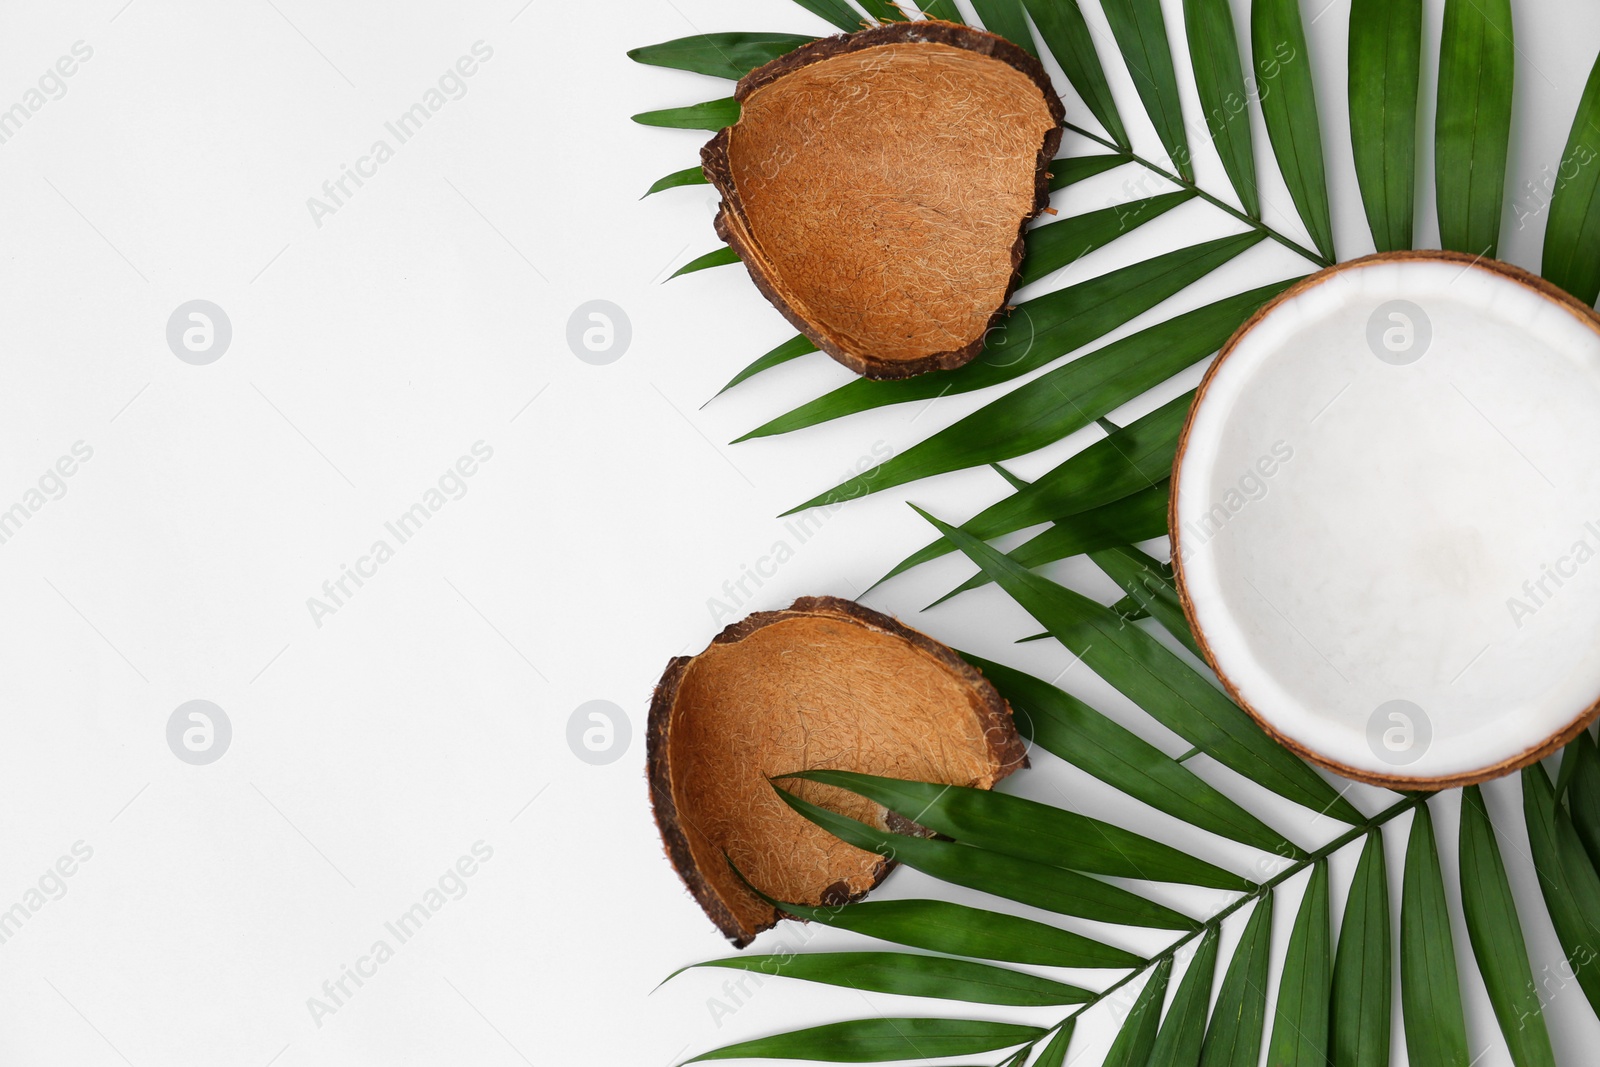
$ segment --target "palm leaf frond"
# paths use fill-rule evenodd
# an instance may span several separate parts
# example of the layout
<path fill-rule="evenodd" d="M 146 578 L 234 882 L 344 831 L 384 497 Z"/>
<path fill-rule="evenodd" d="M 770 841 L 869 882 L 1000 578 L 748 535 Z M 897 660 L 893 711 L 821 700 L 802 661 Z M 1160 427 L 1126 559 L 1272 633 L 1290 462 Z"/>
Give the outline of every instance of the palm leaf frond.
<path fill-rule="evenodd" d="M 1171 882 L 1229 890 L 1248 890 L 1253 883 L 1188 853 L 1111 824 L 1050 805 L 994 791 L 958 786 L 915 782 L 838 770 L 811 770 L 781 777 L 832 785 L 870 799 L 925 828 L 971 846 L 1022 859 L 1082 872 L 1123 878 Z"/>
<path fill-rule="evenodd" d="M 1196 86 L 1208 133 L 1245 212 L 1254 219 L 1261 216 L 1248 102 L 1235 27 L 1229 0 L 1184 0 L 1184 15 L 1189 51 L 1194 67 Z"/>
<path fill-rule="evenodd" d="M 731 1059 L 774 1058 L 833 1062 L 868 1063 L 977 1054 L 1019 1045 L 1038 1038 L 1045 1032 L 1039 1027 L 991 1021 L 942 1018 L 900 1018 L 874 1017 L 821 1025 L 721 1047 L 689 1059 L 685 1063 Z"/>
<path fill-rule="evenodd" d="M 700 34 L 630 50 L 627 54 L 630 59 L 643 64 L 679 69 L 731 80 L 742 78 L 749 71 L 814 40 L 811 36 L 777 33 L 733 33 Z"/>
<path fill-rule="evenodd" d="M 1543 898 L 1568 961 L 1572 961 L 1575 980 L 1596 1010 L 1600 1012 L 1600 969 L 1584 964 L 1600 953 L 1600 876 L 1588 856 L 1567 811 L 1557 802 L 1556 794 L 1544 769 L 1536 764 L 1522 770 L 1524 814 L 1534 864 Z"/>
<path fill-rule="evenodd" d="M 710 184 L 701 167 L 697 166 L 673 172 L 659 179 L 653 183 L 644 195 L 648 196 L 668 189 L 689 186 Z"/>
<path fill-rule="evenodd" d="M 1497 254 L 1501 223 L 1501 207 L 1510 134 L 1512 86 L 1514 60 L 1510 0 L 1447 0 L 1444 12 L 1436 112 L 1435 151 L 1436 189 L 1441 242 L 1444 248 L 1493 258 Z"/>
<path fill-rule="evenodd" d="M 1005 385 L 983 407 L 800 506 L 826 505 L 972 467 L 991 466 L 1007 493 L 957 527 L 931 519 L 939 536 L 889 571 L 887 578 L 958 549 L 979 568 L 956 592 L 995 582 L 1101 678 L 1193 748 L 1179 757 L 1056 685 L 972 653 L 962 654 L 998 687 L 1031 742 L 1188 831 L 1180 846 L 1065 808 L 1008 794 L 817 770 L 773 783 L 792 809 L 847 842 L 894 857 L 940 880 L 1059 915 L 1173 934 L 1165 948 L 1146 955 L 1036 918 L 927 898 L 815 907 L 765 898 L 785 913 L 908 950 L 742 956 L 703 964 L 940 1001 L 1073 1010 L 1048 1028 L 961 1018 L 857 1019 L 721 1047 L 701 1059 L 765 1056 L 845 1062 L 991 1054 L 994 1067 L 1064 1067 L 1079 1016 L 1125 991 L 1135 997 L 1106 1063 L 1254 1067 L 1259 1062 L 1371 1067 L 1388 1062 L 1395 955 L 1406 1054 L 1416 1067 L 1465 1067 L 1470 1061 L 1464 996 L 1475 968 L 1517 1067 L 1549 1067 L 1555 1060 L 1524 932 L 1541 902 L 1569 956 L 1600 942 L 1600 748 L 1587 730 L 1566 748 L 1555 783 L 1538 765 L 1523 772 L 1522 808 L 1540 899 L 1517 901 L 1482 790 L 1462 792 L 1458 884 L 1468 950 L 1458 951 L 1432 814 L 1423 795 L 1404 796 L 1369 818 L 1312 768 L 1276 744 L 1187 657 L 1138 624 L 1150 618 L 1202 661 L 1167 565 L 1131 546 L 1163 533 L 1174 451 L 1193 393 L 1184 393 L 1120 427 L 1107 417 L 1205 359 L 1286 280 L 1179 313 L 1164 304 L 1268 239 L 1317 267 L 1336 261 L 1328 170 L 1301 5 L 1295 0 L 1251 0 L 1246 53 L 1228 0 L 1184 0 L 1182 34 L 1154 0 L 1101 0 L 1111 38 L 1097 41 L 1078 0 L 979 0 L 971 6 L 986 29 L 1055 58 L 1087 116 L 1067 124 L 1081 150 L 1052 162 L 1049 186 L 1058 191 L 1126 166 L 1157 182 L 1129 200 L 1030 228 L 1021 279 L 1048 291 L 1022 302 L 991 333 L 981 358 L 957 371 L 893 382 L 854 381 L 772 418 L 739 439 L 772 436 L 891 406 Z M 1494 256 L 1501 231 L 1514 56 L 1510 0 L 1445 0 L 1432 169 L 1444 247 Z M 1378 250 L 1413 245 L 1423 61 L 1422 0 L 1352 0 L 1347 79 L 1355 183 Z M 1542 273 L 1591 304 L 1600 288 L 1600 60 L 1578 104 L 1563 158 L 1551 182 Z M 801 34 L 702 34 L 635 50 L 636 61 L 730 80 L 812 38 Z M 1180 248 L 1084 280 L 1071 265 L 1180 205 L 1184 213 L 1215 211 L 1248 232 Z M 1332 841 L 1300 843 L 1185 763 L 1198 754 L 1339 825 Z M 866 797 L 941 837 L 885 832 L 789 792 L 794 777 Z M 1185 48 L 1201 113 L 1191 130 L 1214 144 L 1230 189 L 1209 190 L 1193 171 L 1176 48 Z M 1266 221 L 1251 112 L 1258 112 L 1304 238 Z M 1111 608 L 1034 573 L 1032 567 L 1085 553 L 1123 595 Z M 885 0 L 797 0 L 840 31 L 906 17 L 912 9 Z M 738 118 L 728 99 L 639 114 L 644 125 L 713 130 Z M 1095 422 L 1106 435 L 1028 480 L 999 465 L 1086 431 Z M 1200 886 L 1232 897 L 1206 917 L 1156 902 L 1138 882 Z M 1412 812 L 1395 916 L 1390 915 L 1384 828 Z M 817 349 L 795 335 L 736 372 L 723 390 Z M 1334 937 L 1332 856 L 1361 843 Z M 1271 923 L 1278 891 L 1304 886 L 1288 941 L 1274 946 Z M 1112 971 L 1099 990 L 1022 971 L 1015 966 Z M 1133 80 L 1126 121 L 1105 72 L 1120 60 Z M 1142 109 L 1160 149 L 1136 149 L 1127 128 Z M 692 166 L 654 182 L 649 193 L 705 182 Z M 1600 978 L 1591 954 L 1576 982 L 1600 1008 Z M 1043 524 L 1033 536 L 1004 554 L 986 542 Z M 1244 929 L 1225 961 L 1221 926 L 1236 916 Z M 926 16 L 960 20 L 951 0 L 930 0 Z M 1144 314 L 1154 322 L 1076 356 Z M 1248 878 L 1236 872 L 1239 845 L 1259 854 Z M 684 270 L 732 261 L 722 248 Z M 1207 844 L 1227 844 L 1231 861 L 1207 859 Z M 1267 993 L 1275 961 L 1283 974 L 1275 1004 Z M 1545 205 L 1518 204 L 1518 225 Z"/>
<path fill-rule="evenodd" d="M 1116 924 L 1163 929 L 1189 930 L 1200 925 L 1190 917 L 1126 890 L 1072 871 L 956 843 L 886 831 L 835 813 L 774 785 L 781 799 L 798 813 L 840 839 L 867 851 L 877 852 L 944 881 L 1059 914 Z"/>
<path fill-rule="evenodd" d="M 1354 875 L 1339 932 L 1332 977 L 1331 1042 L 1334 1062 L 1342 1067 L 1384 1067 L 1389 1061 L 1392 1008 L 1392 960 L 1388 881 L 1382 832 L 1369 832 Z"/>
<path fill-rule="evenodd" d="M 1555 1067 L 1554 1057 L 1515 902 L 1495 834 L 1480 788 L 1472 785 L 1463 791 L 1459 845 L 1462 905 L 1470 941 L 1494 1011 L 1517 1067 Z"/>
<path fill-rule="evenodd" d="M 732 265 L 739 262 L 737 255 L 730 247 L 725 246 L 695 258 L 676 270 L 669 277 L 674 278 L 718 266 Z"/>
<path fill-rule="evenodd" d="M 1596 60 L 1586 83 L 1563 155 L 1558 164 L 1550 199 L 1541 270 L 1545 278 L 1592 305 L 1600 295 L 1600 194 L 1600 115 L 1600 59 Z"/>
<path fill-rule="evenodd" d="M 973 9 L 985 29 L 1009 40 L 1032 54 L 1037 55 L 1037 49 L 1031 33 L 1021 0 L 972 0 Z"/>
<path fill-rule="evenodd" d="M 956 370 L 897 381 L 858 379 L 740 436 L 739 441 L 788 432 L 881 407 L 969 392 L 1016 379 L 1094 341 L 1165 300 L 1259 242 L 1259 234 L 1249 233 L 1207 241 L 1137 263 L 1021 303 L 1001 325 L 991 330 L 983 352 L 972 362 Z"/>
<path fill-rule="evenodd" d="M 937 900 L 866 901 L 840 906 L 818 906 L 789 903 L 764 898 L 787 914 L 891 943 L 957 956 L 1029 965 L 1092 969 L 1124 969 L 1140 967 L 1146 960 L 1136 954 L 1059 927 L 1015 915 Z"/>
<path fill-rule="evenodd" d="M 1008 393 L 899 454 L 800 505 L 796 511 L 862 496 L 931 476 L 1027 454 L 1067 437 L 1217 351 L 1242 319 L 1290 283 L 1284 281 L 1224 299 L 1161 322 L 1056 368 Z"/>
<path fill-rule="evenodd" d="M 998 583 L 1016 601 L 1094 671 L 1178 735 L 1212 755 L 1219 762 L 1295 803 L 1348 823 L 1360 823 L 1364 817 L 1320 776 L 1267 735 L 1253 719 L 1165 646 L 1140 629 L 1124 626 L 1114 612 L 1078 593 L 1035 574 L 969 534 L 920 512 Z"/>
<path fill-rule="evenodd" d="M 1298 0 L 1253 0 L 1251 23 L 1252 52 L 1258 80 L 1263 86 L 1258 96 L 1272 148 L 1294 204 L 1317 250 L 1328 262 L 1336 259 L 1319 121 L 1309 57 Z"/>
<path fill-rule="evenodd" d="M 1025 6 L 1047 47 L 1057 60 L 1075 91 L 1111 139 L 1110 147 L 1126 150 L 1131 144 L 1114 100 L 1089 28 L 1077 0 L 1025 0 Z"/>
<path fill-rule="evenodd" d="M 1451 924 L 1429 807 L 1425 803 L 1416 807 L 1405 856 L 1400 923 L 1400 967 L 1403 1023 L 1408 1052 L 1414 1067 L 1458 1067 L 1469 1062 L 1468 1045 Z"/>
<path fill-rule="evenodd" d="M 1182 178 L 1192 182 L 1194 177 L 1189 147 L 1185 130 L 1176 75 L 1159 0 L 1103 0 L 1102 7 L 1140 97 L 1169 158 Z"/>
<path fill-rule="evenodd" d="M 1285 953 L 1267 1059 L 1277 1067 L 1325 1067 L 1327 1060 L 1332 973 L 1328 873 L 1326 861 L 1321 859 L 1312 867 Z"/>
<path fill-rule="evenodd" d="M 807 953 L 749 954 L 698 963 L 694 967 L 717 967 L 888 994 L 988 1004 L 1037 1007 L 1084 1003 L 1094 996 L 1089 990 L 1007 968 L 966 960 L 900 952 L 860 951 Z"/>
<path fill-rule="evenodd" d="M 1422 0 L 1353 0 L 1350 21 L 1348 84 L 1351 138 L 1357 178 L 1374 243 L 1379 252 L 1411 248 L 1414 226 L 1415 145 L 1422 46 Z"/>
<path fill-rule="evenodd" d="M 691 105 L 644 112 L 633 116 L 633 121 L 643 125 L 667 128 L 714 131 L 737 122 L 741 110 L 738 103 L 732 96 Z"/>

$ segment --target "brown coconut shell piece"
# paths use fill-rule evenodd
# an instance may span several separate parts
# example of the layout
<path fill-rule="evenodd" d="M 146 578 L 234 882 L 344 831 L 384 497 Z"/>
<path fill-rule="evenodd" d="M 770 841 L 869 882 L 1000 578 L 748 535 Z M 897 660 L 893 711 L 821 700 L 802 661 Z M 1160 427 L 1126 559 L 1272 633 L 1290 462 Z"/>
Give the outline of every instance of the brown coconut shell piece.
<path fill-rule="evenodd" d="M 1048 206 L 1048 166 L 1059 146 L 1064 110 L 1041 63 L 1022 49 L 993 34 L 938 20 L 894 23 L 816 41 L 757 68 L 737 83 L 741 119 L 718 133 L 701 151 L 705 175 L 723 196 L 715 229 L 742 259 L 761 292 L 818 347 L 866 378 L 892 379 L 961 366 L 975 358 L 1019 281 L 1025 223 Z"/>
<path fill-rule="evenodd" d="M 656 688 L 647 731 L 647 765 L 654 813 L 670 860 L 706 914 L 740 948 L 781 917 L 727 865 L 730 858 L 746 880 L 777 900 L 815 905 L 843 903 L 861 897 L 884 877 L 893 864 L 882 856 L 847 845 L 791 810 L 773 790 L 768 777 L 806 769 L 843 769 L 894 777 L 988 788 L 1028 761 L 1008 705 L 986 679 L 947 647 L 887 616 L 847 600 L 823 597 L 798 599 L 787 610 L 756 613 L 728 627 L 698 656 L 673 658 Z M 916 830 L 867 799 L 820 783 L 789 781 L 783 788 L 833 810 L 884 829 Z"/>

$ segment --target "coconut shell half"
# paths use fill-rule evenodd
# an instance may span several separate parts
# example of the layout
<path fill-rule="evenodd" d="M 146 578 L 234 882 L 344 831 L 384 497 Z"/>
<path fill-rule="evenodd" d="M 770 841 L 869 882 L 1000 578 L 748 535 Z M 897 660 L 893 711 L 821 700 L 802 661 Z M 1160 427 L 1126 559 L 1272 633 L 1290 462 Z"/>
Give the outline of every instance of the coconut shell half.
<path fill-rule="evenodd" d="M 891 379 L 960 366 L 974 359 L 1020 278 L 1024 225 L 1048 205 L 1048 165 L 1058 148 L 1064 111 L 1039 60 L 999 36 L 942 21 L 899 22 L 811 43 L 757 68 L 737 84 L 741 118 L 702 149 L 704 172 L 723 197 L 715 228 L 746 265 L 759 290 L 809 339 L 848 368 L 869 378 Z"/>
<path fill-rule="evenodd" d="M 814 905 L 846 903 L 873 889 L 893 865 L 882 856 L 844 843 L 791 810 L 771 787 L 769 777 L 807 769 L 841 769 L 893 777 L 987 788 L 1028 762 L 1009 708 L 991 684 L 950 649 L 888 617 L 847 600 L 824 597 L 798 599 L 787 610 L 756 613 L 726 629 L 699 655 L 672 659 L 657 687 L 648 720 L 647 763 L 654 813 L 670 860 L 711 921 L 740 948 L 781 916 L 738 877 L 778 900 Z M 886 829 L 915 829 L 863 797 L 816 783 L 791 781 L 783 788 L 850 817 Z"/>

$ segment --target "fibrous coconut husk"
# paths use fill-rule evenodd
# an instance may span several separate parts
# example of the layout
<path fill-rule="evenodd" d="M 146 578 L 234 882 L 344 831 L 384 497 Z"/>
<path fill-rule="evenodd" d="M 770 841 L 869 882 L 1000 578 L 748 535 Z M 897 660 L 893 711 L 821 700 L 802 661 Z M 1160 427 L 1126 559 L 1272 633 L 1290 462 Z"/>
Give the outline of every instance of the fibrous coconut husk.
<path fill-rule="evenodd" d="M 823 597 L 798 599 L 787 610 L 756 613 L 722 631 L 700 655 L 672 659 L 656 688 L 647 731 L 647 766 L 654 812 L 669 858 L 696 900 L 720 930 L 740 948 L 779 919 L 778 911 L 749 888 L 739 875 L 774 899 L 799 904 L 840 904 L 859 898 L 878 883 L 893 865 L 882 856 L 845 844 L 790 809 L 774 790 L 768 778 L 805 769 L 843 769 L 892 777 L 987 788 L 1026 763 L 1025 750 L 1005 701 L 982 675 L 947 647 L 889 617 L 847 600 Z M 817 783 L 790 781 L 783 788 L 844 814 L 884 829 L 915 830 L 866 798 Z"/>
<path fill-rule="evenodd" d="M 1048 205 L 1048 166 L 1059 145 L 1064 109 L 1038 59 L 998 36 L 948 22 L 896 22 L 811 43 L 751 71 L 736 87 L 741 119 L 718 133 L 702 150 L 704 172 L 724 198 L 715 225 L 767 298 L 818 347 L 866 378 L 892 379 L 959 366 L 975 358 L 1020 278 L 1024 224 Z"/>

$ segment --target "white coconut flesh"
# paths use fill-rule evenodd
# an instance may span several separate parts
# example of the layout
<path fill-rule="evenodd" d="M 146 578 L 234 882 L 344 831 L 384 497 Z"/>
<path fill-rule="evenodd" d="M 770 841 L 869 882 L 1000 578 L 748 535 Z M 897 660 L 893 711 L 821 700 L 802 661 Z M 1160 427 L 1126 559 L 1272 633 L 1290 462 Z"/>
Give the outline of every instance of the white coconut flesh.
<path fill-rule="evenodd" d="M 1376 258 L 1338 267 L 1271 308 L 1218 358 L 1193 412 L 1175 473 L 1174 540 L 1192 621 L 1227 686 L 1267 727 L 1305 755 L 1360 779 L 1442 786 L 1505 773 L 1570 735 L 1600 700 L 1600 331 L 1591 315 L 1509 275 L 1500 264 Z"/>

